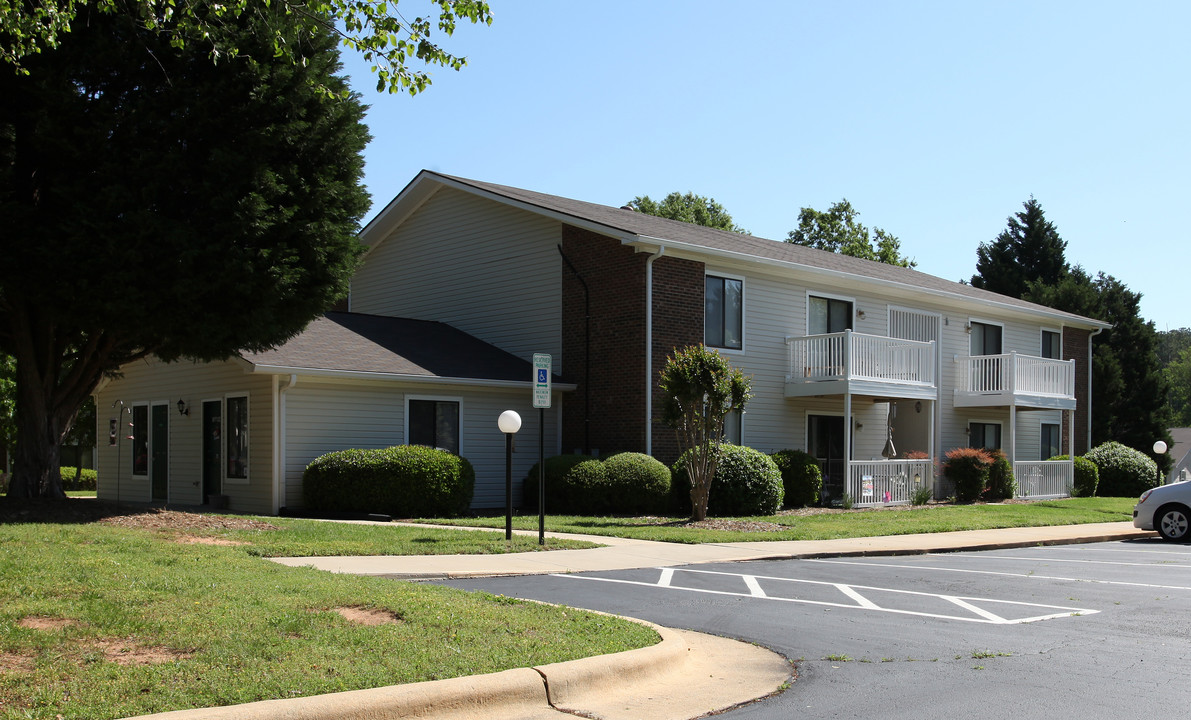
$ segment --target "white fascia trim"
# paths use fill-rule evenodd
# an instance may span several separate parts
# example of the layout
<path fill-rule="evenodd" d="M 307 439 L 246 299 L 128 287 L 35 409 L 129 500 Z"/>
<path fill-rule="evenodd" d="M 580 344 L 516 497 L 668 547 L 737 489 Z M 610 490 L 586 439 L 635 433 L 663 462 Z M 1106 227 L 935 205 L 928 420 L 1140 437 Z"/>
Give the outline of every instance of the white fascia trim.
<path fill-rule="evenodd" d="M 990 300 L 977 300 L 958 294 L 862 275 L 742 253 L 647 236 L 634 236 L 623 240 L 625 244 L 636 246 L 646 252 L 664 243 L 671 254 L 675 251 L 747 262 L 826 276 L 853 283 L 857 282 L 902 290 L 907 290 L 936 297 L 983 306 L 994 306 L 1013 312 L 1049 318 L 1071 325 L 1076 325 L 1091 329 L 1097 328 L 1108 329 L 1112 324 L 1090 319 L 1087 323 L 1076 316 L 1030 309 Z"/>
<path fill-rule="evenodd" d="M 513 381 L 489 379 L 459 378 L 407 374 L 292 367 L 261 365 L 254 365 L 251 371 L 255 373 L 283 375 L 322 377 L 334 377 L 348 379 L 390 380 L 434 384 L 467 385 L 482 387 L 533 389 L 534 383 L 530 381 Z M 553 388 L 565 391 L 574 391 L 577 385 L 570 383 L 553 383 Z"/>

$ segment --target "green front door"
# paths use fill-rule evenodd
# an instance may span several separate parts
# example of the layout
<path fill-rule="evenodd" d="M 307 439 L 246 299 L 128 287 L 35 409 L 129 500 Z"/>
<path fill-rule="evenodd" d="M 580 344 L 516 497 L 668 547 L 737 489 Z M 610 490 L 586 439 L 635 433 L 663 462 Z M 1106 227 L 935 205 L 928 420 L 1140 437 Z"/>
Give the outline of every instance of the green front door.
<path fill-rule="evenodd" d="M 168 448 L 169 444 L 168 417 L 169 406 L 165 404 L 152 405 L 151 438 L 152 457 L 151 468 L 151 477 L 152 499 L 156 501 L 168 501 Z"/>
<path fill-rule="evenodd" d="M 204 401 L 202 405 L 202 428 L 203 438 L 202 442 L 203 456 L 202 468 L 203 480 L 203 503 L 208 504 L 210 495 L 216 495 L 222 492 L 221 474 L 222 470 L 222 440 L 221 433 L 222 411 L 222 402 L 218 400 Z"/>

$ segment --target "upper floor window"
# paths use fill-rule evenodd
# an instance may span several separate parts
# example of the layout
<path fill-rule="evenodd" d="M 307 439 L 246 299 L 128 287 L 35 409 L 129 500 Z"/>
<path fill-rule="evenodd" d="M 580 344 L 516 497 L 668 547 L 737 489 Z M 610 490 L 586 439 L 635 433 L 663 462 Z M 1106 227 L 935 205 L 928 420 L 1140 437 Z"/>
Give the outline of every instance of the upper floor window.
<path fill-rule="evenodd" d="M 852 301 L 824 297 L 810 296 L 808 307 L 808 335 L 816 335 L 841 332 L 852 329 Z"/>
<path fill-rule="evenodd" d="M 1041 333 L 1041 357 L 1053 359 L 1062 359 L 1061 346 L 1061 335 L 1059 332 L 1044 330 Z"/>
<path fill-rule="evenodd" d="M 974 357 L 981 356 L 998 355 L 1002 354 L 1002 326 L 972 321 L 970 324 L 971 328 L 970 355 Z"/>
<path fill-rule="evenodd" d="M 705 345 L 712 347 L 740 350 L 743 344 L 743 280 L 707 275 L 705 279 Z"/>
<path fill-rule="evenodd" d="M 409 399 L 408 404 L 408 445 L 422 445 L 442 449 L 458 455 L 460 451 L 460 405 L 459 401 L 424 399 Z"/>

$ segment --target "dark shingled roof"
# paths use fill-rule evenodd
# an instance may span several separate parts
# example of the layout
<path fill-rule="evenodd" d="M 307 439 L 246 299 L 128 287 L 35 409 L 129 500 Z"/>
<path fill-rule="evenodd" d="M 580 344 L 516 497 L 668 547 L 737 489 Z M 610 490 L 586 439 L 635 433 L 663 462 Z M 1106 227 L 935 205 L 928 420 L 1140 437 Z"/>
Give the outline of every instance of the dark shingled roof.
<path fill-rule="evenodd" d="M 1109 327 L 1106 323 L 941 278 L 918 271 L 784 242 L 730 232 L 657 217 L 634 211 L 575 200 L 512 187 L 424 171 L 418 177 L 441 178 L 457 184 L 595 224 L 626 234 L 692 245 L 709 250 L 742 254 L 760 262 L 775 261 L 795 264 L 933 291 L 1033 312 L 1043 312 L 1094 327 Z"/>
<path fill-rule="evenodd" d="M 531 383 L 533 377 L 532 364 L 445 323 L 343 312 L 331 312 L 315 320 L 301 333 L 276 349 L 257 353 L 245 353 L 242 358 L 258 367 L 404 375 L 416 378 L 450 378 Z"/>

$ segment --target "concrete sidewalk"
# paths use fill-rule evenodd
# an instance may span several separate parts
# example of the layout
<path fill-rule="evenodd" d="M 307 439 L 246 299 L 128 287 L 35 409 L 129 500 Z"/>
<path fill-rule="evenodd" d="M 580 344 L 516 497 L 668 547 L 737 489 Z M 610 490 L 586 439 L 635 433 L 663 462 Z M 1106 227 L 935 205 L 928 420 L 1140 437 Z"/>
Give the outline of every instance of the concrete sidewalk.
<path fill-rule="evenodd" d="M 1156 536 L 1154 532 L 1136 530 L 1129 521 L 1083 525 L 982 530 L 814 541 L 790 541 L 681 544 L 597 536 L 547 533 L 547 537 L 565 537 L 603 544 L 600 548 L 491 555 L 462 555 L 274 558 L 275 562 L 291 566 L 309 566 L 331 572 L 378 576 L 412 580 L 603 571 L 750 560 L 913 554 L 1118 540 Z M 483 527 L 470 530 L 504 532 Z M 530 531 L 515 531 L 520 534 L 537 535 Z"/>

